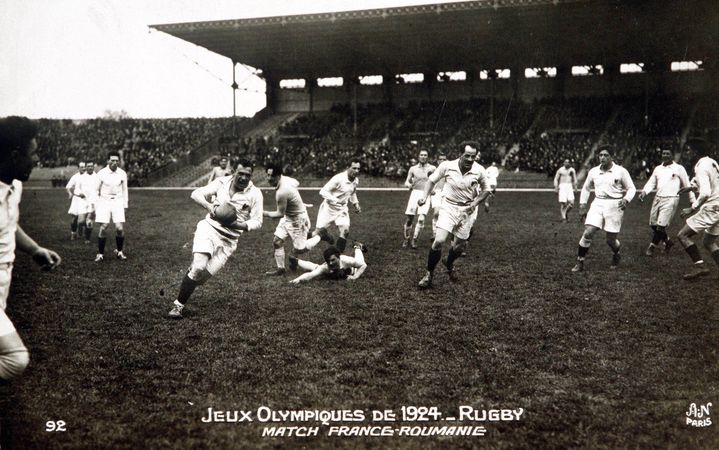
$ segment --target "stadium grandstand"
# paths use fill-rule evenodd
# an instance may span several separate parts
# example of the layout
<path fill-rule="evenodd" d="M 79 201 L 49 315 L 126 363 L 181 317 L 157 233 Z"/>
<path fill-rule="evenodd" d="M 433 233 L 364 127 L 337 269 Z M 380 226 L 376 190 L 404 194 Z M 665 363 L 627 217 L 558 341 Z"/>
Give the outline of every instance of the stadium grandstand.
<path fill-rule="evenodd" d="M 199 119 L 56 121 L 43 122 L 40 150 L 42 165 L 52 167 L 92 158 L 102 161 L 103 152 L 120 149 L 134 185 L 187 186 L 203 183 L 213 161 L 220 154 L 232 157 L 249 156 L 261 163 L 278 156 L 306 179 L 321 179 L 337 171 L 351 156 L 363 159 L 363 171 L 377 183 L 397 183 L 404 177 L 411 158 L 424 148 L 431 158 L 467 138 L 482 143 L 482 163 L 498 162 L 510 178 L 549 181 L 526 173 L 553 174 L 565 157 L 581 168 L 590 163 L 595 148 L 602 142 L 617 146 L 620 161 L 641 179 L 658 160 L 660 145 L 677 151 L 689 135 L 703 135 L 718 141 L 719 128 L 715 98 L 718 89 L 719 21 L 716 14 L 697 13 L 715 10 L 710 0 L 656 1 L 648 9 L 635 2 L 596 0 L 486 0 L 330 13 L 155 25 L 150 27 L 197 45 L 251 67 L 266 81 L 267 107 L 251 119 Z"/>

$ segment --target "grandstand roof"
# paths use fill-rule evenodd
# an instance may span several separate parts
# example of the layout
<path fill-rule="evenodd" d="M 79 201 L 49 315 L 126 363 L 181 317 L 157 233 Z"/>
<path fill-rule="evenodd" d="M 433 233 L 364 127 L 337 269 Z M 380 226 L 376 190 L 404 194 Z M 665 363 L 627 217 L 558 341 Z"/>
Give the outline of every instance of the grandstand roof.
<path fill-rule="evenodd" d="M 477 68 L 540 67 L 545 66 L 688 60 L 716 60 L 719 55 L 719 4 L 714 0 L 685 0 L 624 1 L 614 0 L 482 0 L 476 1 L 329 13 L 157 25 L 151 27 L 281 78 L 294 78 L 420 72 L 428 70 L 444 71 Z"/>

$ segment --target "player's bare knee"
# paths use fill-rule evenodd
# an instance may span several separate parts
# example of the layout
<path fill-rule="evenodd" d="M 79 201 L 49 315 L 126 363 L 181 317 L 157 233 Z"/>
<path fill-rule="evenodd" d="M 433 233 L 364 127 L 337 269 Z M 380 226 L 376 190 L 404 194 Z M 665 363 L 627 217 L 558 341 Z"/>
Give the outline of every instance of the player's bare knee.
<path fill-rule="evenodd" d="M 197 264 L 193 263 L 188 272 L 188 277 L 197 283 L 202 284 L 206 282 L 211 276 L 211 275 L 207 269 L 206 264 Z"/>

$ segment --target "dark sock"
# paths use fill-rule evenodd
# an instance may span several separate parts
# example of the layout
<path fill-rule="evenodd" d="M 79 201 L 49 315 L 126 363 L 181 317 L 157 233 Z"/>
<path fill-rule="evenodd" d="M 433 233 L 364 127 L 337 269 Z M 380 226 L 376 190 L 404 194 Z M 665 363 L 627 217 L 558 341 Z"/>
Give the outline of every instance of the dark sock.
<path fill-rule="evenodd" d="M 342 253 L 343 253 L 346 247 L 346 239 L 342 237 L 338 237 L 336 241 L 336 248 Z"/>
<path fill-rule="evenodd" d="M 450 271 L 452 269 L 454 261 L 459 257 L 460 257 L 462 252 L 461 250 L 457 250 L 456 251 L 454 247 L 451 247 L 448 253 L 447 262 L 447 267 Z"/>
<path fill-rule="evenodd" d="M 586 256 L 589 250 L 589 247 L 584 247 L 580 245 L 579 244 L 577 253 L 578 257 L 583 258 Z"/>
<path fill-rule="evenodd" d="M 85 230 L 85 239 L 89 241 L 92 233 L 92 227 L 86 227 Z"/>
<path fill-rule="evenodd" d="M 621 244 L 617 245 L 616 249 L 611 243 L 607 242 L 608 245 L 613 252 L 615 254 L 619 253 L 621 248 Z"/>
<path fill-rule="evenodd" d="M 77 231 L 79 236 L 84 236 L 85 229 L 85 225 L 83 222 L 79 222 L 78 224 Z"/>
<path fill-rule="evenodd" d="M 719 264 L 719 250 L 716 250 L 711 253 L 711 255 L 712 257 L 717 264 L 718 266 Z"/>
<path fill-rule="evenodd" d="M 441 259 L 442 251 L 441 249 L 437 250 L 430 248 L 429 254 L 428 257 L 427 269 L 428 271 L 433 272 L 437 265 Z"/>
<path fill-rule="evenodd" d="M 192 280 L 186 273 L 180 285 L 180 290 L 178 294 L 177 300 L 184 305 L 189 299 L 191 295 L 194 291 L 198 284 L 195 280 Z"/>
<path fill-rule="evenodd" d="M 667 231 L 662 230 L 658 233 L 660 233 L 660 237 L 661 241 L 669 241 L 669 238 L 666 232 Z"/>
<path fill-rule="evenodd" d="M 74 217 L 71 223 L 71 230 L 72 232 L 76 232 L 78 227 L 78 221 L 77 216 L 74 216 Z"/>
<path fill-rule="evenodd" d="M 652 241 L 651 241 L 655 246 L 659 244 L 663 239 L 662 238 L 662 233 L 658 231 L 654 231 Z"/>
<path fill-rule="evenodd" d="M 98 237 L 98 253 L 103 254 L 104 254 L 105 249 L 106 239 L 105 237 Z"/>
<path fill-rule="evenodd" d="M 688 247 L 685 250 L 688 254 L 694 263 L 696 263 L 702 260 L 700 253 L 696 245 L 697 244 L 693 244 Z"/>
<path fill-rule="evenodd" d="M 116 236 L 116 245 L 118 252 L 119 252 L 123 251 L 124 243 L 124 236 Z"/>

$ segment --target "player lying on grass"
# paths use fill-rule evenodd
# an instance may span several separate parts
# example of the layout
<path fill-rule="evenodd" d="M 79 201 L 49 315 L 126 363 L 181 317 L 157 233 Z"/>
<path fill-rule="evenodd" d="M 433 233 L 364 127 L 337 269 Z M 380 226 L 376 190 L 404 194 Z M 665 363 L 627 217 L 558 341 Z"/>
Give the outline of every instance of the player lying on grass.
<path fill-rule="evenodd" d="M 323 255 L 325 262 L 322 264 L 316 264 L 309 261 L 301 260 L 290 257 L 290 267 L 293 271 L 298 267 L 307 272 L 290 281 L 290 283 L 297 284 L 315 279 L 321 277 L 334 280 L 356 280 L 363 274 L 367 267 L 363 252 L 367 250 L 363 244 L 356 242 L 354 246 L 354 257 L 343 255 L 336 247 L 332 246 L 325 249 Z"/>

